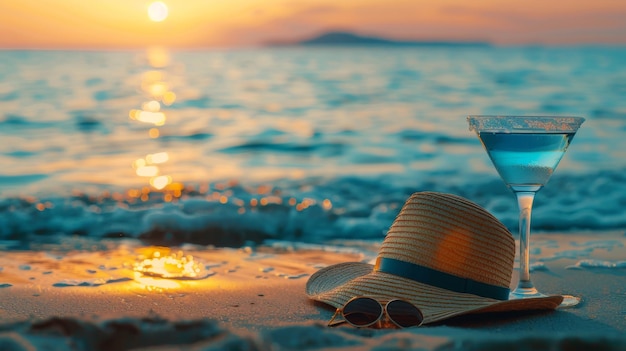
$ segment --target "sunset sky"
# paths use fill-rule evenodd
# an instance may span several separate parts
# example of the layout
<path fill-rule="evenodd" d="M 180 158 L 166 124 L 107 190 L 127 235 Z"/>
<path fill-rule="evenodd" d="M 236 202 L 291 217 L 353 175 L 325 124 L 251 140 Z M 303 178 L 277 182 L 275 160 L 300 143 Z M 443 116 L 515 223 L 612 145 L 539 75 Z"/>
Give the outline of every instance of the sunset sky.
<path fill-rule="evenodd" d="M 62 49 L 67 48 L 99 49 L 144 47 L 150 45 L 191 48 L 244 46 L 257 45 L 269 41 L 298 39 L 312 36 L 327 30 L 343 30 L 363 34 L 415 40 L 485 40 L 498 44 L 626 44 L 626 0 L 516 0 L 512 1 L 494 0 L 218 0 L 163 0 L 169 10 L 167 19 L 156 23 L 148 18 L 148 7 L 152 1 L 138 0 L 0 0 L 0 48 Z"/>

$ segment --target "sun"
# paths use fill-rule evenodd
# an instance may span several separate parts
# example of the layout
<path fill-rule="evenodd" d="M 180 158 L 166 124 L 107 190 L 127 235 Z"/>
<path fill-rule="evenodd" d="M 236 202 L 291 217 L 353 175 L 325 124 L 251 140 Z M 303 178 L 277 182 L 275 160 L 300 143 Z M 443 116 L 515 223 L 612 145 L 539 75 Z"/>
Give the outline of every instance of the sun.
<path fill-rule="evenodd" d="M 148 15 L 150 19 L 151 20 L 155 22 L 160 22 L 164 20 L 168 17 L 168 8 L 165 3 L 161 2 L 162 1 L 158 1 L 150 4 L 148 8 Z"/>

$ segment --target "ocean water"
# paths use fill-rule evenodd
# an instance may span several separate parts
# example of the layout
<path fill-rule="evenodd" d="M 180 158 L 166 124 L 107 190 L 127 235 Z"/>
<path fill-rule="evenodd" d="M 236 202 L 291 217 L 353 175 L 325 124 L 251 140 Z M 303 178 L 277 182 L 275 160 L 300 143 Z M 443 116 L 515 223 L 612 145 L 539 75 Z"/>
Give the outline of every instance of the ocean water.
<path fill-rule="evenodd" d="M 119 238 L 128 237 L 168 244 L 187 242 L 231 246 L 277 240 L 323 243 L 338 239 L 382 239 L 405 200 L 415 191 L 442 191 L 463 196 L 487 208 L 515 233 L 517 226 L 517 206 L 513 196 L 496 173 L 477 137 L 467 128 L 467 114 L 577 115 L 587 118 L 549 183 L 537 194 L 533 215 L 533 231 L 625 230 L 626 224 L 626 47 L 540 47 L 318 48 L 263 48 L 232 50 L 174 51 L 156 47 L 143 51 L 102 52 L 58 51 L 0 51 L 0 242 L 42 242 L 61 237 Z"/>

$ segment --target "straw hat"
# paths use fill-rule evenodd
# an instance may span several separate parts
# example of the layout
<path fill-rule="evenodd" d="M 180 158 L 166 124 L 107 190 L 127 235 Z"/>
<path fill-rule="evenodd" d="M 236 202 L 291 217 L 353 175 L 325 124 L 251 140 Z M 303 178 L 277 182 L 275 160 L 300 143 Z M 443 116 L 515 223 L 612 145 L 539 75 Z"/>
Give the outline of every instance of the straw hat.
<path fill-rule="evenodd" d="M 310 298 L 339 308 L 355 296 L 377 297 L 382 303 L 396 297 L 410 301 L 423 312 L 425 324 L 464 314 L 474 313 L 554 309 L 562 302 L 562 296 L 552 296 L 539 298 L 508 300 L 515 253 L 515 241 L 504 225 L 488 212 L 476 204 L 455 195 L 431 192 L 419 192 L 412 195 L 406 202 L 388 232 L 381 246 L 375 265 L 359 262 L 342 263 L 323 268 L 310 277 L 306 286 L 306 293 Z"/>

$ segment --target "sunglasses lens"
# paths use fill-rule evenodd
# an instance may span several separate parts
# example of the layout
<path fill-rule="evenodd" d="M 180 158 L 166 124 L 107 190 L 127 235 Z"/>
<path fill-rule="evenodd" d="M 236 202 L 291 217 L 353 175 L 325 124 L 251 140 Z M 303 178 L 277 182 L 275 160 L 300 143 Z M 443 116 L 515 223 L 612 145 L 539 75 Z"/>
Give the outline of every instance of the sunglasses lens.
<path fill-rule="evenodd" d="M 417 326 L 421 325 L 423 318 L 423 314 L 417 307 L 410 303 L 405 301 L 399 300 L 392 300 L 386 305 L 386 309 L 388 317 L 398 326 L 404 328 L 410 327 Z"/>
<path fill-rule="evenodd" d="M 363 327 L 371 325 L 377 321 L 378 321 L 382 314 L 382 307 L 379 302 L 371 298 L 361 297 L 362 298 L 357 298 L 350 301 L 343 307 L 343 316 L 346 321 L 355 326 Z"/>

